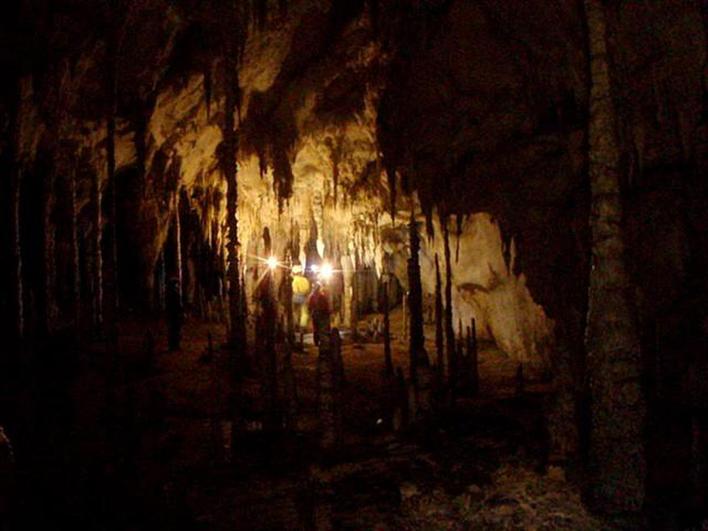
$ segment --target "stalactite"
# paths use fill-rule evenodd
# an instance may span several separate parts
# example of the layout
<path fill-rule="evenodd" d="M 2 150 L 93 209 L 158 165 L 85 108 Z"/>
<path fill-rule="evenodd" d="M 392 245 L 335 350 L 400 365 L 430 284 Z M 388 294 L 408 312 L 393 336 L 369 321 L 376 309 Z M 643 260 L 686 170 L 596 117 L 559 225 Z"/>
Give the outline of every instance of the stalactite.
<path fill-rule="evenodd" d="M 459 262 L 459 258 L 460 242 L 462 233 L 462 229 L 464 218 L 462 214 L 456 214 L 456 244 L 455 263 Z"/>
<path fill-rule="evenodd" d="M 416 219 L 412 211 L 409 226 L 409 233 L 410 255 L 408 262 L 409 300 L 410 330 L 409 348 L 410 362 L 410 377 L 415 386 L 417 379 L 417 372 L 418 366 L 429 366 L 424 344 L 422 290 L 419 259 L 420 243 Z"/>
<path fill-rule="evenodd" d="M 395 226 L 395 221 L 397 205 L 397 190 L 396 173 L 394 168 L 387 165 L 386 168 L 386 172 L 389 189 L 390 207 L 390 213 L 392 222 Z"/>
<path fill-rule="evenodd" d="M 312 207 L 313 229 L 315 236 L 318 256 L 319 255 L 321 259 L 324 255 L 324 199 L 321 193 L 315 192 L 312 197 Z"/>
<path fill-rule="evenodd" d="M 446 338 L 448 374 L 448 385 L 450 389 L 454 389 L 456 385 L 457 375 L 457 359 L 455 349 L 455 336 L 453 327 L 452 312 L 452 274 L 450 250 L 448 220 L 446 216 L 440 215 L 440 221 L 443 232 L 444 252 L 446 271 L 445 300 L 444 325 Z"/>
<path fill-rule="evenodd" d="M 433 211 L 433 207 L 427 203 L 423 203 L 421 207 L 425 220 L 426 235 L 431 242 L 434 238 Z"/>
<path fill-rule="evenodd" d="M 272 244 L 269 227 L 264 227 L 263 230 L 263 236 L 262 234 L 264 245 L 264 256 L 269 257 L 272 253 Z"/>
<path fill-rule="evenodd" d="M 620 189 L 621 157 L 617 135 L 618 120 L 614 108 L 608 57 L 605 8 L 600 0 L 584 0 L 588 32 L 591 75 L 589 133 L 589 173 L 591 193 L 591 211 L 590 222 L 592 249 L 592 266 L 590 274 L 589 301 L 585 339 L 587 349 L 592 411 L 592 429 L 590 439 L 591 456 L 595 478 L 594 495 L 600 509 L 609 513 L 639 512 L 643 506 L 646 467 L 643 442 L 645 407 L 640 380 L 642 364 L 639 339 L 629 298 L 630 284 L 624 261 L 625 248 L 622 230 L 622 205 Z"/>
<path fill-rule="evenodd" d="M 339 169 L 339 166 L 342 154 L 342 139 L 338 137 L 335 141 L 328 138 L 327 143 L 330 153 L 330 159 L 332 167 L 333 202 L 336 209 L 338 201 Z"/>
<path fill-rule="evenodd" d="M 435 257 L 435 293 L 434 297 L 435 313 L 435 335 L 436 355 L 437 375 L 439 384 L 443 381 L 444 371 L 444 342 L 443 311 L 442 292 L 441 279 L 438 254 L 436 252 Z"/>
<path fill-rule="evenodd" d="M 274 188 L 278 202 L 278 209 L 279 213 L 283 212 L 285 201 L 292 196 L 292 187 L 294 179 L 290 162 L 289 152 L 288 148 L 276 145 L 274 148 L 272 163 L 273 166 Z"/>

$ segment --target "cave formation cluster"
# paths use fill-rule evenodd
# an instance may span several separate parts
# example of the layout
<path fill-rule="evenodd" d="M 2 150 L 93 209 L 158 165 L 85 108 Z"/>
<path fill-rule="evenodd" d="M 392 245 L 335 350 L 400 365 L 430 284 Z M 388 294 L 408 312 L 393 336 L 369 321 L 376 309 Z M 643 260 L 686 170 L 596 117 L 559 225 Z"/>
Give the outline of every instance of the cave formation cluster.
<path fill-rule="evenodd" d="M 252 296 L 260 258 L 272 253 L 284 262 L 329 260 L 344 272 L 346 307 L 342 323 L 352 325 L 351 300 L 384 273 L 392 273 L 403 291 L 408 288 L 409 219 L 416 219 L 421 238 L 420 271 L 424 301 L 433 304 L 437 259 L 444 279 L 449 268 L 451 323 L 475 321 L 480 339 L 493 341 L 513 359 L 550 373 L 557 391 L 548 407 L 552 452 L 563 459 L 581 456 L 589 443 L 601 485 L 631 491 L 624 502 L 606 489 L 597 495 L 617 511 L 635 510 L 643 499 L 644 452 L 633 426 L 613 433 L 605 414 L 637 418 L 704 400 L 697 377 L 705 363 L 705 312 L 707 131 L 706 12 L 701 2 L 640 2 L 512 1 L 265 0 L 255 1 L 81 0 L 73 2 L 17 2 L 4 16 L 2 119 L 3 216 L 2 319 L 15 339 L 54 334 L 66 329 L 107 330 L 120 313 L 157 313 L 164 303 L 164 278 L 180 276 L 186 307 L 208 318 L 220 313 L 235 277 L 246 301 Z M 607 356 L 624 349 L 631 382 L 618 390 L 607 370 Z M 610 448 L 616 443 L 638 473 L 619 486 L 609 472 L 628 465 Z M 236 236 L 228 197 L 237 191 Z M 638 373 L 651 374 L 644 393 L 639 393 Z M 597 251 L 606 237 L 616 237 L 619 246 Z M 601 181 L 607 167 L 615 171 L 612 183 Z M 617 203 L 603 203 L 602 197 L 615 192 Z M 619 391 L 620 401 L 597 399 Z M 615 107 L 596 105 L 605 96 Z"/>

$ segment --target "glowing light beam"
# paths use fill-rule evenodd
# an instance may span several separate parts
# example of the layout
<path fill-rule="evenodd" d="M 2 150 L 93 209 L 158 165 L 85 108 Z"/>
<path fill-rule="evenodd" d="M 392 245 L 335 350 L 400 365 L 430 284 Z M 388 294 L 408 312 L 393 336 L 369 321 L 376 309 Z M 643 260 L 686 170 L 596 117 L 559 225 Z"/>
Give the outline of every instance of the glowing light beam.
<path fill-rule="evenodd" d="M 321 278 L 325 281 L 329 281 L 331 278 L 333 274 L 333 268 L 331 264 L 327 262 L 324 262 L 321 267 L 320 270 L 319 274 Z"/>

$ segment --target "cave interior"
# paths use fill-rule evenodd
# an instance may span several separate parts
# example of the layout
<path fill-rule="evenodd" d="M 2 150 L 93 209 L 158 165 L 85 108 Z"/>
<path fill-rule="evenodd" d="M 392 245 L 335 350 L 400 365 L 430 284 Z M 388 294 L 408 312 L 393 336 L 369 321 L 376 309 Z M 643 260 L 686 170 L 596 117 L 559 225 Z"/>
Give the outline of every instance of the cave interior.
<path fill-rule="evenodd" d="M 708 3 L 696 0 L 19 0 L 0 6 L 0 59 L 5 81 L 0 89 L 1 247 L 0 319 L 7 343 L 0 357 L 0 529 L 442 529 L 701 529 L 708 519 Z"/>

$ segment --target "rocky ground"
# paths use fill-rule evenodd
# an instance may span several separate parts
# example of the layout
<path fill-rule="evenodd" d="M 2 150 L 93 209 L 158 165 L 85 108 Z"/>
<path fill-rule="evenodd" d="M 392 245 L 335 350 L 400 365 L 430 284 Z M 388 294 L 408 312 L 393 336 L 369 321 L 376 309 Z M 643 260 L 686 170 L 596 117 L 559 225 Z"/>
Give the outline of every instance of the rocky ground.
<path fill-rule="evenodd" d="M 477 398 L 460 399 L 456 408 L 440 414 L 434 426 L 394 434 L 384 428 L 389 396 L 384 388 L 382 343 L 345 344 L 344 443 L 335 457 L 322 455 L 317 446 L 316 353 L 311 345 L 293 356 L 298 395 L 298 430 L 275 438 L 264 433 L 260 421 L 260 387 L 256 379 L 245 379 L 243 395 L 246 422 L 235 453 L 230 451 L 230 423 L 225 409 L 228 394 L 227 353 L 219 344 L 225 333 L 220 325 L 189 321 L 181 352 L 166 353 L 162 324 L 130 322 L 122 325 L 117 357 L 101 342 L 72 363 L 61 363 L 57 350 L 34 359 L 46 369 L 19 393 L 16 446 L 18 473 L 16 478 L 17 528 L 61 524 L 83 529 L 426 529 L 595 529 L 601 527 L 583 509 L 576 489 L 566 482 L 562 469 L 544 469 L 544 430 L 541 408 L 546 385 L 531 381 L 520 398 L 515 392 L 515 363 L 491 344 L 482 345 L 480 356 L 481 391 Z M 394 362 L 405 367 L 405 345 L 399 338 L 394 341 Z M 153 330 L 154 357 L 147 356 L 151 349 L 147 330 Z M 206 356 L 209 333 L 213 338 L 213 356 Z M 400 316 L 394 316 L 393 331 L 400 330 Z"/>

